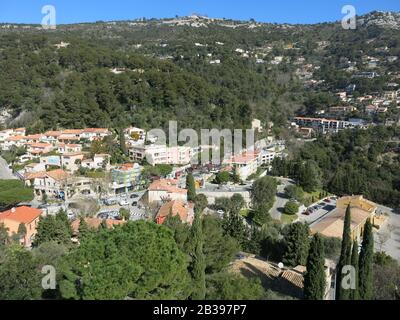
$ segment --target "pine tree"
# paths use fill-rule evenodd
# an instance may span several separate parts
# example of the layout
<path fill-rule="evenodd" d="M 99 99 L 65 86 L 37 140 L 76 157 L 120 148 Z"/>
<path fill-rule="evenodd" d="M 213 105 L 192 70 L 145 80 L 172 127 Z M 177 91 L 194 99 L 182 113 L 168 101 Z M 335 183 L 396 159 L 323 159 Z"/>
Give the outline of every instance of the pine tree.
<path fill-rule="evenodd" d="M 359 265 L 358 267 L 359 262 L 358 247 L 358 242 L 355 240 L 353 244 L 353 246 L 351 258 L 351 264 L 355 269 L 355 289 L 350 291 L 350 300 L 357 300 L 359 299 L 358 288 L 358 277 Z"/>
<path fill-rule="evenodd" d="M 78 232 L 78 237 L 81 242 L 85 237 L 87 237 L 90 232 L 89 227 L 88 225 L 83 217 L 81 217 L 80 220 Z"/>
<path fill-rule="evenodd" d="M 206 295 L 205 272 L 206 265 L 205 258 L 203 251 L 204 240 L 202 232 L 202 225 L 201 214 L 197 209 L 191 230 L 192 252 L 191 254 L 192 258 L 191 269 L 191 273 L 193 281 L 193 290 L 191 296 L 192 300 L 204 300 Z"/>
<path fill-rule="evenodd" d="M 304 298 L 308 300 L 323 300 L 325 295 L 326 285 L 326 278 L 324 266 L 325 265 L 324 252 L 324 247 L 322 239 L 317 233 L 313 238 L 311 242 L 309 253 L 307 261 L 307 270 L 306 274 L 304 278 Z"/>
<path fill-rule="evenodd" d="M 6 226 L 2 223 L 0 223 L 0 247 L 4 246 L 10 242 L 9 234 L 8 233 L 9 229 L 5 227 Z"/>
<path fill-rule="evenodd" d="M 243 222 L 243 219 L 238 212 L 230 212 L 226 214 L 225 213 L 223 220 L 222 226 L 225 234 L 237 240 L 237 241 L 242 247 L 245 246 L 248 240 L 248 232 Z"/>
<path fill-rule="evenodd" d="M 342 288 L 342 270 L 344 266 L 350 265 L 351 261 L 351 242 L 352 244 L 351 235 L 351 210 L 350 205 L 348 205 L 345 216 L 343 233 L 342 242 L 341 252 L 338 265 L 337 264 L 336 288 L 336 300 L 347 300 L 349 297 L 349 291 Z"/>
<path fill-rule="evenodd" d="M 283 256 L 283 263 L 289 266 L 294 267 L 298 265 L 305 265 L 307 261 L 307 258 L 309 250 L 309 228 L 306 224 L 300 223 L 295 223 L 288 226 L 288 229 L 284 237 L 286 245 L 286 250 Z"/>
<path fill-rule="evenodd" d="M 373 259 L 374 251 L 373 253 L 374 246 L 374 242 L 372 230 L 372 225 L 370 220 L 368 219 L 365 225 L 364 230 L 363 237 L 362 246 L 359 259 L 359 295 L 360 299 L 365 300 L 371 300 L 373 296 Z"/>
<path fill-rule="evenodd" d="M 188 191 L 188 196 L 187 194 L 188 200 L 189 201 L 194 202 L 196 199 L 196 194 L 195 183 L 194 178 L 192 173 L 189 173 L 186 178 L 186 188 Z"/>

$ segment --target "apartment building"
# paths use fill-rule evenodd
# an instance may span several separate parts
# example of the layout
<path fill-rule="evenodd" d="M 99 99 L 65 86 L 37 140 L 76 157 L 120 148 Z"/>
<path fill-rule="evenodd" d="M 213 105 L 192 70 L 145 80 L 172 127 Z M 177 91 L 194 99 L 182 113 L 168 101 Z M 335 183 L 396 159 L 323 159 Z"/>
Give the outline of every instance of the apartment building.
<path fill-rule="evenodd" d="M 336 133 L 342 130 L 350 127 L 352 125 L 347 121 L 337 120 L 333 119 L 319 118 L 299 117 L 295 117 L 294 122 L 300 127 L 308 127 L 312 128 L 316 131 L 323 133 Z"/>
<path fill-rule="evenodd" d="M 175 146 L 177 147 L 168 147 L 164 145 L 154 145 L 146 146 L 142 145 L 140 146 L 132 146 L 129 151 L 131 161 L 143 161 L 145 158 L 150 165 L 164 164 L 177 165 L 184 165 L 189 164 L 192 158 L 193 154 L 192 149 L 189 147 Z"/>
<path fill-rule="evenodd" d="M 112 169 L 111 172 L 111 181 L 112 179 L 111 188 L 114 194 L 126 193 L 133 190 L 137 186 L 140 179 L 143 167 L 136 163 L 127 163 Z"/>

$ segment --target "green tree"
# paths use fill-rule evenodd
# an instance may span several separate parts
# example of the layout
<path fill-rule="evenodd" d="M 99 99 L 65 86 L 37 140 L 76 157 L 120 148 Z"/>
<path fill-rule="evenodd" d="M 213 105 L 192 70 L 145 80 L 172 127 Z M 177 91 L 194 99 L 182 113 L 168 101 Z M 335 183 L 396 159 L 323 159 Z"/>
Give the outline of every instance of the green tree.
<path fill-rule="evenodd" d="M 63 298 L 68 299 L 98 300 L 102 299 L 119 300 L 129 297 L 136 299 L 159 299 L 163 300 L 176 299 L 186 299 L 190 293 L 189 284 L 189 276 L 187 271 L 188 263 L 184 253 L 180 250 L 174 240 L 172 232 L 168 228 L 151 223 L 142 221 L 138 222 L 129 222 L 113 229 L 102 229 L 95 233 L 63 259 L 61 270 L 62 276 L 60 283 L 60 290 Z"/>
<path fill-rule="evenodd" d="M 256 180 L 253 184 L 251 195 L 252 208 L 256 212 L 255 217 L 261 224 L 265 223 L 268 219 L 269 211 L 272 207 L 274 203 L 277 190 L 277 184 L 275 179 L 267 176 Z"/>
<path fill-rule="evenodd" d="M 200 195 L 196 195 L 195 202 L 195 207 L 201 212 L 203 212 L 206 207 L 208 206 L 208 202 L 207 197 L 203 194 L 198 194 Z"/>
<path fill-rule="evenodd" d="M 187 195 L 188 199 L 188 201 L 194 202 L 196 199 L 196 192 L 195 181 L 192 173 L 188 173 L 186 179 L 186 188 L 188 191 Z"/>
<path fill-rule="evenodd" d="M 324 266 L 325 265 L 324 250 L 323 242 L 320 236 L 317 233 L 313 238 L 310 245 L 310 249 L 307 261 L 307 271 L 304 278 L 304 298 L 308 300 L 323 300 L 325 295 L 326 283 L 326 278 Z"/>
<path fill-rule="evenodd" d="M 209 277 L 207 281 L 207 292 L 206 299 L 211 300 L 261 300 L 264 296 L 265 292 L 263 288 L 259 279 L 247 279 L 241 276 L 226 272 L 215 274 Z"/>
<path fill-rule="evenodd" d="M 336 288 L 336 300 L 347 300 L 349 297 L 349 290 L 345 290 L 342 285 L 342 271 L 343 267 L 351 264 L 351 248 L 352 244 L 351 233 L 351 209 L 349 204 L 345 214 L 342 242 L 341 252 L 339 260 L 337 267 Z"/>
<path fill-rule="evenodd" d="M 300 265 L 304 266 L 306 264 L 309 248 L 309 229 L 308 225 L 298 222 L 297 223 L 291 224 L 285 227 L 284 232 L 283 230 L 286 247 L 283 257 L 283 263 L 288 266 L 293 267 Z"/>
<path fill-rule="evenodd" d="M 296 215 L 299 210 L 299 206 L 296 202 L 292 201 L 289 201 L 285 204 L 284 209 L 284 213 L 290 215 Z"/>
<path fill-rule="evenodd" d="M 241 210 L 245 207 L 246 203 L 242 195 L 237 193 L 236 193 L 231 197 L 230 202 L 231 202 L 230 206 L 230 210 L 231 212 L 240 213 Z"/>
<path fill-rule="evenodd" d="M 79 222 L 78 235 L 78 239 L 81 241 L 85 239 L 90 233 L 91 232 L 88 225 L 83 217 L 81 217 Z"/>
<path fill-rule="evenodd" d="M 350 293 L 350 300 L 357 300 L 359 299 L 358 288 L 358 281 L 359 261 L 359 251 L 358 253 L 359 248 L 357 240 L 356 239 L 353 243 L 351 258 L 351 264 L 355 269 L 355 277 L 356 275 L 355 282 L 355 289 L 352 289 Z"/>
<path fill-rule="evenodd" d="M 359 295 L 360 299 L 365 300 L 371 300 L 373 297 L 373 273 L 372 266 L 373 268 L 374 248 L 374 242 L 372 230 L 372 224 L 369 218 L 365 225 L 363 235 L 362 245 L 359 260 Z"/>
<path fill-rule="evenodd" d="M 119 139 L 119 143 L 121 150 L 121 151 L 123 154 L 123 155 L 127 156 L 129 155 L 128 152 L 125 139 L 125 134 L 123 129 L 121 127 L 118 131 Z"/>
<path fill-rule="evenodd" d="M 130 212 L 129 210 L 124 208 L 120 208 L 119 213 L 120 217 L 125 221 L 129 221 L 131 214 L 130 216 Z"/>
<path fill-rule="evenodd" d="M 285 192 L 286 196 L 290 199 L 295 199 L 300 202 L 302 202 L 304 198 L 304 193 L 303 189 L 299 186 L 294 185 L 290 185 L 285 188 Z"/>
<path fill-rule="evenodd" d="M 321 172 L 319 168 L 315 162 L 310 161 L 306 161 L 305 164 L 300 165 L 300 170 L 298 174 L 298 181 L 300 185 L 304 190 L 308 192 L 312 192 L 316 190 L 321 187 L 322 183 L 321 176 Z"/>
<path fill-rule="evenodd" d="M 249 236 L 248 230 L 246 228 L 243 218 L 238 212 L 231 211 L 227 213 L 225 213 L 222 224 L 224 230 L 224 234 L 225 234 L 237 240 L 237 241 L 242 247 L 245 246 Z"/>
<path fill-rule="evenodd" d="M 40 283 L 41 277 L 31 252 L 24 249 L 18 245 L 9 247 L 6 249 L 5 256 L 0 261 L 0 300 L 32 300 L 39 299 L 41 296 L 41 288 Z"/>
<path fill-rule="evenodd" d="M 52 216 L 40 217 L 34 242 L 35 246 L 38 246 L 43 243 L 53 241 L 57 243 L 66 245 L 71 243 L 72 230 L 68 219 L 65 212 L 59 212 L 56 216 Z"/>
<path fill-rule="evenodd" d="M 192 260 L 190 268 L 193 281 L 193 290 L 191 296 L 192 300 L 204 300 L 206 292 L 205 273 L 206 265 L 205 258 L 203 250 L 204 242 L 204 238 L 202 228 L 201 214 L 198 210 L 195 214 L 195 216 L 191 230 L 191 236 L 192 250 L 191 254 Z"/>
<path fill-rule="evenodd" d="M 216 175 L 215 182 L 220 185 L 227 184 L 230 180 L 230 173 L 226 171 L 221 171 L 223 172 L 220 172 Z"/>
<path fill-rule="evenodd" d="M 9 229 L 6 227 L 5 227 L 4 223 L 0 223 L 0 248 L 4 246 L 10 242 L 9 234 L 8 233 Z"/>

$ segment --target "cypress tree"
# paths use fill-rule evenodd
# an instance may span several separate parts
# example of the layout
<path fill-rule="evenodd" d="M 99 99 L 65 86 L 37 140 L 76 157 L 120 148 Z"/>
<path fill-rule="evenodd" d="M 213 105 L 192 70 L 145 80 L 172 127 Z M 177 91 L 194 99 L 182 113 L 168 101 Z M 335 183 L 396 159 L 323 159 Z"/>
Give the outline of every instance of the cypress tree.
<path fill-rule="evenodd" d="M 307 270 L 306 274 L 304 278 L 304 298 L 308 300 L 323 300 L 325 295 L 326 285 L 326 278 L 324 266 L 325 265 L 324 252 L 324 247 L 322 239 L 317 233 L 311 241 L 309 253 L 307 261 Z"/>
<path fill-rule="evenodd" d="M 196 199 L 196 194 L 195 183 L 194 178 L 192 173 L 189 173 L 186 178 L 186 188 L 188 191 L 188 201 L 190 201 L 194 202 Z"/>
<path fill-rule="evenodd" d="M 359 295 L 360 299 L 365 300 L 371 300 L 373 296 L 373 259 L 374 251 L 373 253 L 374 246 L 374 242 L 372 230 L 372 224 L 369 218 L 365 224 L 363 236 L 362 246 L 359 259 Z"/>
<path fill-rule="evenodd" d="M 304 266 L 306 263 L 309 250 L 309 229 L 308 225 L 301 223 L 297 222 L 288 226 L 287 232 L 284 238 L 286 244 L 286 248 L 285 252 L 283 256 L 283 264 L 293 267 L 300 265 Z"/>
<path fill-rule="evenodd" d="M 202 232 L 202 224 L 200 211 L 196 210 L 195 216 L 191 230 L 192 252 L 191 274 L 193 281 L 193 290 L 191 296 L 192 300 L 204 300 L 206 295 L 205 272 L 206 265 L 205 258 L 203 251 L 204 240 Z"/>
<path fill-rule="evenodd" d="M 125 134 L 123 129 L 121 127 L 118 131 L 119 139 L 120 148 L 122 153 L 126 156 L 128 156 L 128 151 L 126 145 Z"/>
<path fill-rule="evenodd" d="M 88 235 L 90 231 L 88 225 L 83 217 L 81 217 L 78 231 L 78 237 L 81 242 L 82 240 Z"/>
<path fill-rule="evenodd" d="M 355 282 L 355 289 L 350 291 L 350 300 L 357 300 L 359 299 L 358 288 L 358 272 L 359 268 L 358 264 L 359 264 L 358 244 L 357 240 L 356 239 L 353 243 L 353 246 L 351 258 L 351 264 L 355 269 L 355 277 L 356 275 Z"/>
<path fill-rule="evenodd" d="M 352 244 L 351 235 L 351 212 L 350 205 L 348 205 L 345 216 L 343 233 L 342 240 L 342 244 L 340 257 L 336 272 L 337 273 L 336 280 L 336 300 L 346 300 L 349 298 L 349 294 L 348 290 L 344 290 L 341 283 L 342 281 L 342 268 L 347 265 L 350 265 L 351 261 L 351 242 Z"/>

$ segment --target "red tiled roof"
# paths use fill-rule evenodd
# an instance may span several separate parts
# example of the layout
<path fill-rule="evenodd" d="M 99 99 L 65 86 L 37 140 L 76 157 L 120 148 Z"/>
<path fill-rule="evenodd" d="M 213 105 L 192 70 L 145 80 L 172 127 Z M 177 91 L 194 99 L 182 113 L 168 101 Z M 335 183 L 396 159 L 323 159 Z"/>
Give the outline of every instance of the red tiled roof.
<path fill-rule="evenodd" d="M 188 190 L 176 187 L 177 182 L 175 180 L 171 180 L 161 179 L 162 180 L 157 180 L 152 183 L 151 184 L 148 189 L 150 191 L 166 191 L 170 193 L 177 193 L 186 194 Z"/>
<path fill-rule="evenodd" d="M 7 220 L 5 219 L 12 220 L 17 221 L 17 222 L 26 224 L 29 223 L 34 220 L 42 214 L 42 210 L 28 207 L 26 206 L 23 206 L 8 210 L 0 213 L 0 221 L 3 220 Z"/>
<path fill-rule="evenodd" d="M 85 222 L 87 223 L 88 227 L 94 229 L 98 229 L 101 224 L 103 220 L 98 218 L 84 218 Z M 108 228 L 111 228 L 117 225 L 122 225 L 126 223 L 126 221 L 107 219 L 105 220 Z M 78 220 L 73 221 L 71 225 L 73 231 L 76 235 L 79 231 L 80 219 L 76 219 Z"/>

